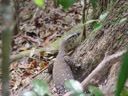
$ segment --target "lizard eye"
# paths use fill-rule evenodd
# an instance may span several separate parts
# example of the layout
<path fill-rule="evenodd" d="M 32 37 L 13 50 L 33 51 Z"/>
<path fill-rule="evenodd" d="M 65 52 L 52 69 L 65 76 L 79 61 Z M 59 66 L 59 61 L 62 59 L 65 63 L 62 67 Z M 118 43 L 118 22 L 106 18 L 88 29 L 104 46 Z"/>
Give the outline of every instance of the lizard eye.
<path fill-rule="evenodd" d="M 80 34 L 80 32 L 77 32 L 76 35 L 79 36 Z"/>

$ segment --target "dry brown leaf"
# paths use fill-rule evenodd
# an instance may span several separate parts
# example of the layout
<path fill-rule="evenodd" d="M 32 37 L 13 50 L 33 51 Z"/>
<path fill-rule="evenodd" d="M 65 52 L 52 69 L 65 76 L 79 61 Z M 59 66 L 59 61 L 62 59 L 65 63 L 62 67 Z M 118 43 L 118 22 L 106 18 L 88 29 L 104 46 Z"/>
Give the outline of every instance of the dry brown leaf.
<path fill-rule="evenodd" d="M 43 46 L 47 46 L 52 43 L 54 42 L 53 38 L 56 37 L 57 33 L 55 32 L 53 33 L 48 37 L 46 39 L 43 44 Z"/>
<path fill-rule="evenodd" d="M 23 75 L 23 77 L 28 77 L 32 76 L 32 73 L 26 71 Z"/>
<path fill-rule="evenodd" d="M 13 68 L 19 67 L 18 66 L 18 62 L 16 62 L 13 64 Z"/>
<path fill-rule="evenodd" d="M 35 68 L 34 65 L 30 65 L 30 63 L 27 67 L 27 69 L 31 70 L 31 69 Z"/>
<path fill-rule="evenodd" d="M 34 66 L 35 69 L 38 65 L 38 64 L 36 59 L 34 59 L 29 63 Z"/>
<path fill-rule="evenodd" d="M 16 80 L 17 79 L 13 78 L 9 81 L 14 82 L 16 82 Z"/>
<path fill-rule="evenodd" d="M 52 43 L 54 42 L 54 40 L 50 40 L 49 42 L 49 38 L 48 38 L 44 41 L 43 46 L 47 46 Z"/>
<path fill-rule="evenodd" d="M 47 66 L 48 66 L 48 63 L 43 61 L 42 62 L 40 66 L 40 69 L 42 69 Z"/>
<path fill-rule="evenodd" d="M 0 89 L 2 89 L 2 83 L 0 83 Z"/>
<path fill-rule="evenodd" d="M 10 88 L 13 88 L 14 86 L 14 84 L 10 84 Z"/>
<path fill-rule="evenodd" d="M 34 65 L 30 64 L 24 64 L 17 67 L 27 69 L 33 69 L 34 67 Z"/>
<path fill-rule="evenodd" d="M 19 50 L 20 51 L 24 51 L 28 49 L 25 45 L 24 47 L 20 47 Z"/>
<path fill-rule="evenodd" d="M 22 19 L 23 22 L 31 18 L 31 15 L 30 15 L 32 12 L 32 10 L 28 10 L 24 11 L 21 15 Z"/>

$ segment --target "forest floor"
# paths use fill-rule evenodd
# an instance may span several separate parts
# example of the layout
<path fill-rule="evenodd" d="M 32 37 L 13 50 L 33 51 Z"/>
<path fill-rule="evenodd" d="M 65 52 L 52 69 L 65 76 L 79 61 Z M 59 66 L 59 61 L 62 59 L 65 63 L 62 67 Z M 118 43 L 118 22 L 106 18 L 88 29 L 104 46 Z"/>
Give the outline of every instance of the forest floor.
<path fill-rule="evenodd" d="M 67 9 L 63 9 L 62 6 L 57 7 L 59 8 L 54 8 L 52 0 L 48 0 L 42 8 L 37 7 L 34 3 L 33 0 L 21 0 L 20 3 L 20 31 L 18 35 L 14 36 L 13 37 L 11 52 L 11 55 L 16 55 L 27 50 L 31 50 L 30 55 L 26 57 L 25 56 L 20 59 L 13 61 L 10 67 L 10 88 L 11 94 L 15 96 L 19 96 L 23 91 L 27 91 L 33 87 L 27 87 L 32 85 L 32 80 L 39 76 L 40 79 L 46 80 L 50 87 L 52 87 L 50 91 L 50 93 L 54 94 L 56 96 L 55 88 L 53 85 L 52 78 L 51 80 L 51 75 L 47 73 L 47 70 L 46 70 L 42 72 L 42 70 L 46 68 L 49 62 L 55 58 L 57 56 L 53 52 L 41 51 L 37 54 L 35 56 L 35 50 L 38 49 L 43 48 L 51 44 L 56 40 L 73 28 L 81 22 L 82 14 L 82 6 L 80 1 L 75 3 L 72 7 Z M 111 56 L 118 51 L 121 51 L 125 49 L 128 41 L 128 34 L 127 30 L 128 26 L 128 20 L 127 20 L 121 24 L 109 24 L 101 28 L 100 30 L 96 31 L 91 31 L 93 32 L 88 31 L 88 36 L 86 40 L 82 42 L 72 55 L 71 57 L 75 62 L 77 65 L 75 66 L 80 66 L 80 69 L 76 70 L 75 74 L 75 78 L 80 81 L 84 80 L 92 71 L 93 69 L 97 68 L 98 63 L 100 66 L 100 62 L 105 61 L 104 58 Z M 115 89 L 116 82 L 118 73 L 120 68 L 121 61 L 120 58 L 114 58 L 113 61 L 112 61 L 106 63 L 111 63 L 103 69 L 103 67 L 99 74 L 98 72 L 97 75 L 101 78 L 95 80 L 94 85 L 100 88 L 106 96 L 113 96 Z M 110 21 L 119 22 L 122 18 L 127 17 L 128 17 L 128 4 L 127 0 L 119 0 L 115 6 L 112 6 L 107 9 L 111 12 L 103 22 Z M 127 82 L 126 86 L 128 89 L 128 84 Z M 44 75 L 46 76 L 42 76 L 42 74 Z M 0 82 L 0 86 L 1 88 L 1 84 Z M 111 5 L 115 3 L 110 4 Z M 1 40 L 0 43 L 1 45 Z"/>
<path fill-rule="evenodd" d="M 56 40 L 68 31 L 74 26 L 81 22 L 82 15 L 81 17 L 82 9 L 82 7 L 81 2 L 76 2 L 72 7 L 67 9 L 63 9 L 62 6 L 57 7 L 59 8 L 54 8 L 53 1 L 49 0 L 47 0 L 42 8 L 39 8 L 39 7 L 35 5 L 33 0 L 20 0 L 20 15 L 19 13 L 20 22 L 19 26 L 20 30 L 19 34 L 15 36 L 13 36 L 12 43 L 11 51 L 11 55 L 16 55 L 20 53 L 21 52 L 28 50 L 33 50 L 28 57 L 24 57 L 21 59 L 17 60 L 13 62 L 12 63 L 10 67 L 10 90 L 12 95 L 16 93 L 17 93 L 18 90 L 33 80 L 35 76 L 40 74 L 41 70 L 43 70 L 48 64 L 51 60 L 55 58 L 55 54 L 54 54 L 47 52 L 41 51 L 39 54 L 35 55 L 34 56 L 35 49 L 39 49 L 47 46 L 54 42 Z M 1 45 L 1 40 L 0 43 Z M 1 83 L 0 86 L 1 88 Z"/>

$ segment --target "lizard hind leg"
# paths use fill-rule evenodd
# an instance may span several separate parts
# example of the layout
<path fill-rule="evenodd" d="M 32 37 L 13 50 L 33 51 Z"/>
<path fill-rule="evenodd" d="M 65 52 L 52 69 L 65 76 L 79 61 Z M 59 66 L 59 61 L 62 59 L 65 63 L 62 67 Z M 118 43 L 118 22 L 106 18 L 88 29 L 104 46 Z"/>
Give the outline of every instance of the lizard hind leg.
<path fill-rule="evenodd" d="M 57 86 L 56 87 L 56 88 L 58 96 L 62 96 L 67 92 L 69 91 L 63 86 L 59 85 Z"/>

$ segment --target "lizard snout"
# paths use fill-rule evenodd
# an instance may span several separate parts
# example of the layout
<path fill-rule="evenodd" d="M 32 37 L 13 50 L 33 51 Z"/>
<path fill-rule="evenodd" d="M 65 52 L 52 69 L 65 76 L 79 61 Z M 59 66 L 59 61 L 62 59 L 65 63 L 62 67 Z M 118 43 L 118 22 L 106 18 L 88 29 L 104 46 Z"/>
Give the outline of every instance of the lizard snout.
<path fill-rule="evenodd" d="M 80 35 L 80 32 L 78 32 L 74 33 L 78 36 Z"/>

